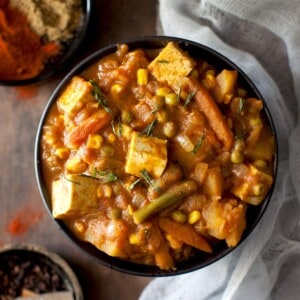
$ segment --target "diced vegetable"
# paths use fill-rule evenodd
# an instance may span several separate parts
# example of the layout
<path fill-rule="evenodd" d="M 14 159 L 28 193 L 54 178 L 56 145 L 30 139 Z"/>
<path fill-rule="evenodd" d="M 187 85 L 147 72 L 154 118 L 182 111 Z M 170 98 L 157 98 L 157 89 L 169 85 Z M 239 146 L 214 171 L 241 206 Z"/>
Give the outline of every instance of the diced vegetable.
<path fill-rule="evenodd" d="M 237 201 L 236 199 L 226 199 L 228 200 L 217 201 L 213 201 L 208 204 L 202 211 L 202 215 L 206 222 L 206 226 L 208 230 L 209 234 L 219 239 L 225 239 L 228 246 L 236 246 L 246 226 L 245 214 L 246 210 L 246 205 Z"/>
<path fill-rule="evenodd" d="M 216 76 L 217 85 L 216 86 L 215 90 L 214 95 L 218 103 L 219 102 L 229 102 L 232 96 L 233 96 L 234 90 L 236 84 L 237 76 L 237 71 L 225 70 L 224 70 Z"/>
<path fill-rule="evenodd" d="M 135 224 L 140 224 L 149 217 L 154 214 L 178 202 L 191 194 L 196 191 L 198 187 L 197 183 L 193 180 L 185 180 L 187 181 L 180 182 L 170 187 L 166 192 L 156 199 L 145 206 L 141 208 L 134 212 L 133 216 Z"/>
<path fill-rule="evenodd" d="M 68 145 L 72 148 L 77 147 L 86 140 L 90 133 L 91 134 L 92 134 L 96 132 L 103 127 L 111 122 L 111 114 L 107 112 L 103 109 L 99 109 L 98 111 L 81 123 L 73 128 L 68 134 L 66 137 L 66 144 Z"/>
<path fill-rule="evenodd" d="M 238 197 L 242 200 L 249 203 L 253 205 L 259 205 L 262 201 L 266 195 L 273 181 L 272 176 L 257 168 L 253 165 L 249 165 L 246 169 L 247 173 L 242 176 L 239 176 L 239 180 L 237 184 L 232 188 L 232 193 Z M 261 193 L 258 194 L 257 191 L 259 185 Z"/>
<path fill-rule="evenodd" d="M 223 191 L 224 185 L 224 181 L 220 167 L 211 167 L 213 168 L 208 168 L 205 179 L 204 180 L 201 187 L 204 194 L 205 195 L 210 198 L 214 200 L 221 199 L 221 198 Z"/>
<path fill-rule="evenodd" d="M 200 234 L 196 233 L 196 232 L 193 227 L 187 224 L 181 224 L 177 222 L 170 220 L 166 218 L 160 218 L 159 221 L 159 226 L 165 231 L 169 234 L 175 237 L 177 240 L 182 241 L 187 244 L 205 252 L 212 253 L 212 249 L 210 245 Z"/>

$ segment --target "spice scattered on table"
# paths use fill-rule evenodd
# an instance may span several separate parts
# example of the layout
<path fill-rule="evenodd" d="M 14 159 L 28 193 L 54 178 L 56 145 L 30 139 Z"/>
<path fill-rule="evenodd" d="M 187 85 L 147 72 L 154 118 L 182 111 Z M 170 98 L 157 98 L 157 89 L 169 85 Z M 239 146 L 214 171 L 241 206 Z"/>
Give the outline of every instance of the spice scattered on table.
<path fill-rule="evenodd" d="M 44 215 L 43 211 L 33 207 L 30 202 L 26 204 L 22 207 L 16 212 L 15 213 L 10 220 L 7 226 L 7 230 L 11 235 L 18 236 L 26 233 L 27 232 L 32 228 L 37 225 L 38 222 L 42 219 Z"/>

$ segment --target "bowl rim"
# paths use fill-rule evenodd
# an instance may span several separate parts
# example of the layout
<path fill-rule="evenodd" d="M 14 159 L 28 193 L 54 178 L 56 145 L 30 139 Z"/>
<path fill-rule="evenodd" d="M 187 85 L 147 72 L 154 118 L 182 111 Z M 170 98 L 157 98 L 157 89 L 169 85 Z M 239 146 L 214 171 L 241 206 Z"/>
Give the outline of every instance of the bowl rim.
<path fill-rule="evenodd" d="M 103 265 L 107 267 L 130 275 L 150 277 L 161 277 L 179 275 L 195 271 L 216 262 L 241 246 L 255 228 L 261 219 L 270 201 L 276 181 L 278 164 L 278 152 L 277 135 L 273 120 L 266 102 L 257 88 L 249 77 L 243 72 L 241 68 L 216 50 L 194 41 L 170 36 L 161 36 L 157 35 L 140 37 L 124 40 L 99 49 L 84 59 L 68 73 L 58 85 L 52 94 L 42 114 L 38 128 L 35 143 L 34 159 L 35 165 L 35 171 L 38 188 L 45 206 L 52 219 L 61 230 L 82 250 L 90 255 Z M 89 66 L 93 64 L 102 57 L 115 51 L 120 44 L 127 44 L 130 49 L 142 48 L 146 45 L 158 46 L 162 47 L 169 41 L 173 41 L 190 50 L 195 49 L 209 57 L 217 60 L 215 64 L 220 64 L 231 68 L 238 71 L 239 77 L 238 82 L 241 82 L 250 88 L 251 92 L 263 101 L 264 106 L 263 111 L 266 117 L 266 120 L 274 137 L 275 143 L 275 148 L 273 174 L 273 183 L 263 202 L 260 206 L 252 208 L 252 211 L 257 209 L 255 221 L 248 224 L 247 218 L 247 226 L 238 245 L 234 247 L 224 246 L 222 241 L 215 249 L 218 250 L 211 255 L 200 255 L 189 259 L 185 262 L 177 264 L 178 270 L 174 271 L 169 271 L 161 270 L 155 266 L 150 266 L 131 262 L 109 256 L 94 246 L 80 240 L 68 229 L 61 220 L 54 219 L 51 211 L 46 188 L 43 179 L 42 169 L 40 157 L 40 142 L 43 124 L 51 108 L 58 96 L 60 92 L 67 84 L 74 75 L 79 74 Z M 251 210 L 251 206 L 247 210 Z"/>
<path fill-rule="evenodd" d="M 48 260 L 59 269 L 60 275 L 64 277 L 63 280 L 72 289 L 67 291 L 71 291 L 73 294 L 74 300 L 82 300 L 84 299 L 82 290 L 80 284 L 76 275 L 66 260 L 54 252 L 47 249 L 44 246 L 29 242 L 13 242 L 4 245 L 0 247 L 0 257 L 5 254 L 20 252 L 35 254 L 45 258 Z"/>
<path fill-rule="evenodd" d="M 44 81 L 50 78 L 60 71 L 63 70 L 70 61 L 75 55 L 77 51 L 81 45 L 86 36 L 86 33 L 91 20 L 92 2 L 91 0 L 80 0 L 82 1 L 81 5 L 83 10 L 79 27 L 76 30 L 73 38 L 71 38 L 67 43 L 66 48 L 59 59 L 53 63 L 50 62 L 45 64 L 45 68 L 37 75 L 33 77 L 27 79 L 15 80 L 8 80 L 0 79 L 0 86 L 18 86 L 36 84 Z M 54 67 L 50 66 L 54 63 Z"/>

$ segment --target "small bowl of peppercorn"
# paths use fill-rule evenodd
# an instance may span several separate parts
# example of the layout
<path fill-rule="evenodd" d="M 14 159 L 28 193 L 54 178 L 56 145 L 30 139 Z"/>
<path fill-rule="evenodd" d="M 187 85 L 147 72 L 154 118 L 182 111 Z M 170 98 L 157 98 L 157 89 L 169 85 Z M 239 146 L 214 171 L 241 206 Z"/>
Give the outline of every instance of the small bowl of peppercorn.
<path fill-rule="evenodd" d="M 66 299 L 83 300 L 82 290 L 75 274 L 69 265 L 63 258 L 39 245 L 25 243 L 9 244 L 5 245 L 0 248 L 0 300 L 25 299 L 29 297 L 33 297 L 37 298 L 42 295 L 43 299 Z"/>

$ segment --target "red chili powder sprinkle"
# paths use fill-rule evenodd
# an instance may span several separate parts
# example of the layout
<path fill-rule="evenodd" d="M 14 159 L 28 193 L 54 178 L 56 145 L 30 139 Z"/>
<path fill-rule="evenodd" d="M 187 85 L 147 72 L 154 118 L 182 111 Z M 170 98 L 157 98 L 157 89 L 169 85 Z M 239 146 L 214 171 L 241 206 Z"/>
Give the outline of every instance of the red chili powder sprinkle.
<path fill-rule="evenodd" d="M 30 207 L 26 206 L 17 212 L 9 223 L 7 228 L 9 233 L 13 235 L 21 235 L 25 233 L 35 226 L 39 220 L 41 220 L 43 216 L 43 212 L 41 211 L 34 210 Z"/>
<path fill-rule="evenodd" d="M 18 99 L 23 100 L 29 100 L 37 95 L 38 90 L 38 86 L 36 85 L 30 85 L 26 86 L 20 86 L 15 88 L 16 92 L 16 95 Z"/>

